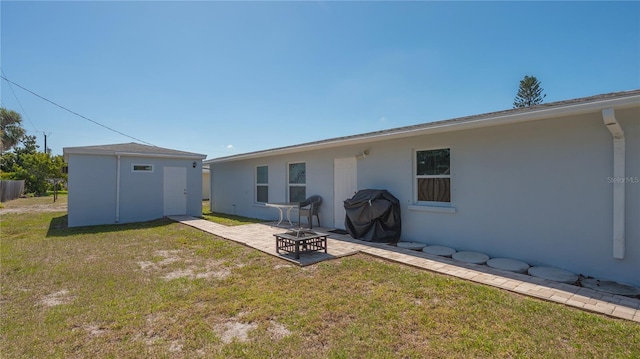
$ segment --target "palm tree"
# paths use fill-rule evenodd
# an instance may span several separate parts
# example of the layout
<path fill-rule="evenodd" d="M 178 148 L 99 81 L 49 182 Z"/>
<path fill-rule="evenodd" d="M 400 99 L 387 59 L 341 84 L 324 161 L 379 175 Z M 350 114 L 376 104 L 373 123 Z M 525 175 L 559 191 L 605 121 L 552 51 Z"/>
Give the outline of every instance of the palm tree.
<path fill-rule="evenodd" d="M 12 110 L 10 110 L 3 107 L 0 110 L 0 153 L 11 149 L 25 136 L 25 129 L 21 126 L 22 120 L 20 114 Z"/>

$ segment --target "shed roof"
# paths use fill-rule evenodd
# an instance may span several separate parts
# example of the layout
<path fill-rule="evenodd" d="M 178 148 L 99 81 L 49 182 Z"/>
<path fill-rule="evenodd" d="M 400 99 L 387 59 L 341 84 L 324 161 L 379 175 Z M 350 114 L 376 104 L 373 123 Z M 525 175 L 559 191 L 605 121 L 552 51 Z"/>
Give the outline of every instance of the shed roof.
<path fill-rule="evenodd" d="M 182 151 L 154 146 L 145 145 L 131 142 L 133 143 L 112 144 L 91 146 L 71 147 L 62 148 L 65 160 L 68 160 L 68 156 L 72 154 L 93 155 L 101 155 L 114 156 L 118 155 L 125 156 L 156 157 L 171 158 L 202 159 L 206 158 L 206 155 Z"/>
<path fill-rule="evenodd" d="M 390 139 L 484 127 L 513 123 L 569 116 L 600 111 L 605 108 L 612 107 L 616 109 L 640 106 L 640 89 L 604 94 L 543 104 L 527 108 L 520 108 L 469 116 L 440 121 L 431 122 L 384 130 L 334 138 L 282 147 L 211 159 L 203 163 L 207 164 L 263 157 L 273 155 L 312 150 Z"/>

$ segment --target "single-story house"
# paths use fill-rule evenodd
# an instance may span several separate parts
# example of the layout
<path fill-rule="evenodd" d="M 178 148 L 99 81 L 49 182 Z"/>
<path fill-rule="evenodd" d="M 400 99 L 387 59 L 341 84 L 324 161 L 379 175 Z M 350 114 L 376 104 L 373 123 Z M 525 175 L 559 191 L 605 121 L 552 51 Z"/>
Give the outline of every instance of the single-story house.
<path fill-rule="evenodd" d="M 320 215 L 322 227 L 344 228 L 344 201 L 360 189 L 386 189 L 401 202 L 402 240 L 447 246 L 460 250 L 481 251 L 492 257 L 505 257 L 524 261 L 534 266 L 551 266 L 589 276 L 640 286 L 640 89 L 544 104 L 529 108 L 514 109 L 313 142 L 206 160 L 210 167 L 211 209 L 220 212 L 267 219 L 277 218 L 277 211 L 264 205 L 268 202 L 298 201 L 311 195 L 320 195 L 323 199 Z"/>
<path fill-rule="evenodd" d="M 68 165 L 68 223 L 69 227 L 147 221 L 170 215 L 181 215 L 202 216 L 202 161 L 205 155 L 133 143 L 77 147 L 64 147 L 63 152 L 64 158 Z"/>

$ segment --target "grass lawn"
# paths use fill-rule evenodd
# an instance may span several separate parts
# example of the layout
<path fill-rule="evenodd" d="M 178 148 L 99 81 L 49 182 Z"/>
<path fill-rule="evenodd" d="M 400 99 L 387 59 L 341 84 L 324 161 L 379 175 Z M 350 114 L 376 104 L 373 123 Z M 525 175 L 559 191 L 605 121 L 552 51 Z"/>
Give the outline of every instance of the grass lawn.
<path fill-rule="evenodd" d="M 640 358 L 640 325 L 547 302 L 365 256 L 357 255 L 301 268 L 258 251 L 167 220 L 135 224 L 64 229 L 65 212 L 1 214 L 0 358 L 123 358 L 127 357 L 182 358 L 206 357 L 223 358 L 447 358 L 455 357 L 518 358 Z"/>
<path fill-rule="evenodd" d="M 210 221 L 220 224 L 231 226 L 243 225 L 244 224 L 259 223 L 266 222 L 263 220 L 250 218 L 234 215 L 219 213 L 210 211 L 208 201 L 203 201 L 202 214 L 203 212 L 203 218 Z"/>
<path fill-rule="evenodd" d="M 60 210 L 66 210 L 67 200 L 67 191 L 59 191 L 57 199 L 54 204 L 54 197 L 53 192 L 47 193 L 46 195 L 37 197 L 20 198 L 2 203 L 2 207 L 7 209 L 31 207 L 37 206 L 44 205 L 55 208 L 56 207 L 60 207 Z"/>

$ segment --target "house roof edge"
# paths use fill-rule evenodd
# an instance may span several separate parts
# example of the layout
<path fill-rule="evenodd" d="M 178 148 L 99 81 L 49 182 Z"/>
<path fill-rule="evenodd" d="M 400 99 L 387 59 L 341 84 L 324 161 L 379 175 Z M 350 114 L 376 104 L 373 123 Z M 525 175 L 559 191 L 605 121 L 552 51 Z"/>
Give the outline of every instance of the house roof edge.
<path fill-rule="evenodd" d="M 515 123 L 575 115 L 599 111 L 604 108 L 611 107 L 618 109 L 640 106 L 640 89 L 598 95 L 538 105 L 530 108 L 523 108 L 506 110 L 439 121 L 430 122 L 378 131 L 340 137 L 281 147 L 216 158 L 204 161 L 205 164 L 220 163 L 289 153 L 294 152 L 336 147 L 382 140 L 416 136 L 426 134 L 447 132 Z"/>
<path fill-rule="evenodd" d="M 134 156 L 145 157 L 168 158 L 199 159 L 204 160 L 207 156 L 202 154 L 187 152 L 152 146 L 143 145 L 135 143 L 125 143 L 123 144 L 102 145 L 94 146 L 64 147 L 63 154 L 65 161 L 68 161 L 69 155 L 89 155 L 112 156 Z"/>

